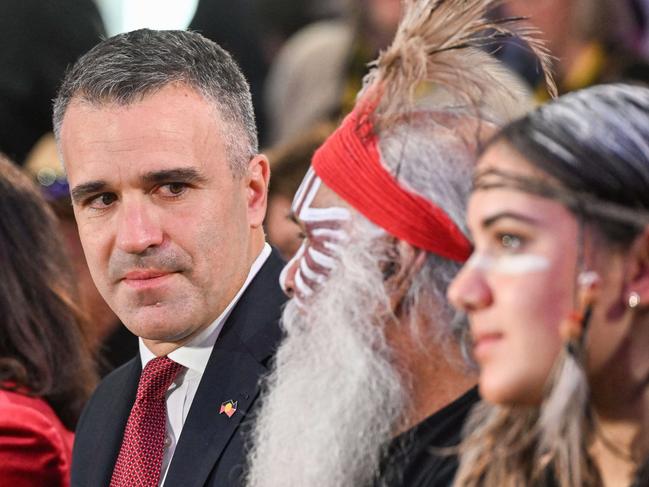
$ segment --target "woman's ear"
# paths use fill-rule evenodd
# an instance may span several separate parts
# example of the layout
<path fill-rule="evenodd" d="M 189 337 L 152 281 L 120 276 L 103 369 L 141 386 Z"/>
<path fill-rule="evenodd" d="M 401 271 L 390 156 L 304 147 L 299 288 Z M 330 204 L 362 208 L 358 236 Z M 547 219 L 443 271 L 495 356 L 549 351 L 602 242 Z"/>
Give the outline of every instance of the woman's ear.
<path fill-rule="evenodd" d="M 632 308 L 645 307 L 649 307 L 649 227 L 646 227 L 642 233 L 635 240 L 628 252 L 628 259 L 627 276 L 624 290 L 625 294 L 624 298 L 628 307 Z"/>
<path fill-rule="evenodd" d="M 422 267 L 426 259 L 426 252 L 420 249 L 416 248 L 405 242 L 397 240 L 395 244 L 396 258 L 399 264 L 390 275 L 386 277 L 385 284 L 388 295 L 390 298 L 391 308 L 396 317 L 402 312 L 401 307 L 405 296 L 411 285 L 413 277 Z"/>

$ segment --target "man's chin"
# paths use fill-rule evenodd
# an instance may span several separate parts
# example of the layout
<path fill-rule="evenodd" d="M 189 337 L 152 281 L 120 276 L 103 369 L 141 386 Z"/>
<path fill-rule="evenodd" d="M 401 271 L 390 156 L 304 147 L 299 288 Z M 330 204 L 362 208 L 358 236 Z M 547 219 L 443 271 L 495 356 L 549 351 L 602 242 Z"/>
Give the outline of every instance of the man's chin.
<path fill-rule="evenodd" d="M 131 310 L 127 313 L 117 313 L 127 328 L 134 334 L 146 340 L 153 342 L 180 342 L 187 338 L 191 333 L 193 328 L 189 323 L 193 323 L 190 319 L 184 315 L 183 311 L 174 306 L 168 306 L 161 302 L 151 305 L 138 307 L 136 310 Z"/>

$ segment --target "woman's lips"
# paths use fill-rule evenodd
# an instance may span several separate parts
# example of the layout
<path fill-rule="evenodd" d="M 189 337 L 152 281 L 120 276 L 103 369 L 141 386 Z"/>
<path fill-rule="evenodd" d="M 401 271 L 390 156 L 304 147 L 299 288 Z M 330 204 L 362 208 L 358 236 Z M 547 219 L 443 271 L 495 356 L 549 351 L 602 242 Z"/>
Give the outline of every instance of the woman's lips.
<path fill-rule="evenodd" d="M 487 357 L 491 350 L 500 343 L 503 338 L 503 334 L 499 332 L 489 332 L 487 333 L 482 333 L 474 335 L 473 342 L 473 355 L 477 360 L 481 360 Z"/>

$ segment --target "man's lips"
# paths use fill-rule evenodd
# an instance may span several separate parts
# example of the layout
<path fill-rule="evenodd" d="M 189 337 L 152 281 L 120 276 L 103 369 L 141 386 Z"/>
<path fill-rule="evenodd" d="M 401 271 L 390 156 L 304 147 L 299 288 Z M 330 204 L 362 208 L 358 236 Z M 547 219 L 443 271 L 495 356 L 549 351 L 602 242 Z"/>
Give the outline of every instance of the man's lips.
<path fill-rule="evenodd" d="M 155 270 L 136 270 L 126 273 L 122 279 L 124 283 L 131 287 L 139 289 L 149 288 L 158 286 L 164 283 L 168 278 L 172 276 L 175 272 Z"/>

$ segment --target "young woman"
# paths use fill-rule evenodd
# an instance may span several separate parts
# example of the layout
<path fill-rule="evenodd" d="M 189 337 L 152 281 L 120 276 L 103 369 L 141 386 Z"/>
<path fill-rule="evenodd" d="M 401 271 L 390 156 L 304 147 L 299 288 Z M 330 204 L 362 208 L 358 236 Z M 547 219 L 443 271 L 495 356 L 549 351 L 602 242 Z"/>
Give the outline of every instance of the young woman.
<path fill-rule="evenodd" d="M 455 482 L 460 486 L 649 486 L 649 223 L 649 89 L 622 85 L 603 85 L 564 96 L 509 125 L 488 144 L 478 163 L 467 220 L 476 246 L 473 255 L 448 292 L 455 306 L 469 315 L 471 352 L 480 369 L 480 389 L 484 402 L 474 412 L 462 450 L 462 463 Z"/>
<path fill-rule="evenodd" d="M 81 410 L 95 382 L 92 364 L 80 332 L 79 315 L 74 304 L 76 297 L 69 269 L 58 238 L 55 220 L 47 205 L 27 176 L 8 161 L 0 157 L 0 484 L 26 487 L 37 486 L 63 487 L 68 485 L 73 430 Z"/>

